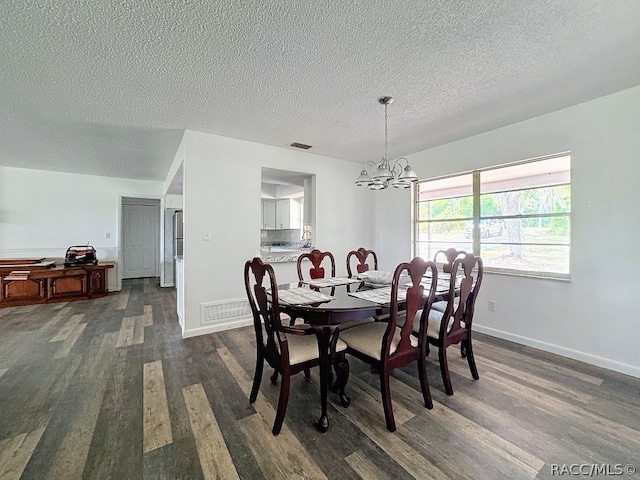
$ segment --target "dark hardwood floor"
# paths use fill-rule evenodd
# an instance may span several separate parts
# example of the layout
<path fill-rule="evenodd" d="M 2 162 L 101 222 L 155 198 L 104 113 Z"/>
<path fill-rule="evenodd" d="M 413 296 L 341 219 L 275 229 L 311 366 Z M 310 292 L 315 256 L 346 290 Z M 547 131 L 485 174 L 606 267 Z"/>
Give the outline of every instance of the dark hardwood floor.
<path fill-rule="evenodd" d="M 554 478 L 571 468 L 596 468 L 602 478 L 606 470 L 640 468 L 640 380 L 544 352 L 482 335 L 474 337 L 480 380 L 472 381 L 466 362 L 453 350 L 449 361 L 455 395 L 445 396 L 437 362 L 437 351 L 432 349 L 428 371 L 435 409 L 423 408 L 415 365 L 395 372 L 392 382 L 392 397 L 398 430 L 393 434 L 386 431 L 376 372 L 352 357 L 348 390 L 353 402 L 347 410 L 341 407 L 336 396 L 330 393 L 330 431 L 321 435 L 312 424 L 320 414 L 318 376 L 316 369 L 308 382 L 301 373 L 295 377 L 282 433 L 277 438 L 270 435 L 279 390 L 268 382 L 272 372 L 267 367 L 256 404 L 247 402 L 255 364 L 254 335 L 251 327 L 182 340 L 175 312 L 175 293 L 148 280 L 125 281 L 123 291 L 98 300 L 0 309 L 0 479 L 129 479 L 152 478 L 288 479 L 295 478 L 364 479 L 449 478 L 488 479 Z M 640 474 L 623 471 L 619 478 L 639 478 Z"/>

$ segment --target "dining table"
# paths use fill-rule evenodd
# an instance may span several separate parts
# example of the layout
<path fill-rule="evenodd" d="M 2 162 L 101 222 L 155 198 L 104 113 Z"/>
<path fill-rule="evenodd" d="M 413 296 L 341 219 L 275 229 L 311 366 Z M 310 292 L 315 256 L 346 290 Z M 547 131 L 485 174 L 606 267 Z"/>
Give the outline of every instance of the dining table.
<path fill-rule="evenodd" d="M 338 326 L 351 322 L 355 323 L 381 315 L 389 310 L 391 294 L 391 286 L 387 284 L 371 284 L 356 278 L 331 277 L 308 282 L 300 282 L 278 285 L 279 309 L 292 318 L 300 318 L 314 330 L 318 340 L 321 396 L 321 415 L 316 425 L 318 431 L 325 432 L 329 429 L 329 421 L 327 413 L 327 397 L 330 379 L 330 351 L 333 334 Z M 438 278 L 437 298 L 444 299 L 448 292 L 449 279 L 443 282 Z M 399 302 L 402 309 L 403 294 L 409 284 L 402 282 L 399 288 Z M 428 285 L 431 280 L 426 277 L 423 282 Z M 343 401 L 343 405 L 348 407 L 348 402 Z M 411 280 L 406 276 L 406 283 Z"/>

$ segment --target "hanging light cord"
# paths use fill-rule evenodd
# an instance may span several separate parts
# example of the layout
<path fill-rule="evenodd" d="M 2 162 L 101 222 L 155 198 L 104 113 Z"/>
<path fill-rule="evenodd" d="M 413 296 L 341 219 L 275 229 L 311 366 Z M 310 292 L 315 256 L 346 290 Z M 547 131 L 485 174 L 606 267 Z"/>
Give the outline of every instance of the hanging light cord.
<path fill-rule="evenodd" d="M 385 105 L 385 147 L 384 162 L 388 163 L 388 122 L 387 118 L 388 102 L 385 102 L 384 107 Z"/>

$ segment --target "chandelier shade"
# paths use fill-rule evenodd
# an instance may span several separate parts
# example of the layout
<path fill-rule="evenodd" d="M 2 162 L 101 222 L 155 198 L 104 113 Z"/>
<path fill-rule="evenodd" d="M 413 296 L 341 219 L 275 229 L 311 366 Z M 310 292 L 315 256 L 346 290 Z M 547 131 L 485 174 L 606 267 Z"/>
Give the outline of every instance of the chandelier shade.
<path fill-rule="evenodd" d="M 371 190 L 383 190 L 390 186 L 396 188 L 408 188 L 415 182 L 419 180 L 417 175 L 405 157 L 400 157 L 391 165 L 388 159 L 388 128 L 387 113 L 388 105 L 393 101 L 392 97 L 383 97 L 379 99 L 379 103 L 385 105 L 385 148 L 384 155 L 381 163 L 376 165 L 374 161 L 366 161 L 360 175 L 353 184 L 356 186 L 364 186 Z M 368 164 L 373 166 L 372 175 L 367 169 Z M 400 164 L 401 160 L 406 163 L 404 169 Z"/>

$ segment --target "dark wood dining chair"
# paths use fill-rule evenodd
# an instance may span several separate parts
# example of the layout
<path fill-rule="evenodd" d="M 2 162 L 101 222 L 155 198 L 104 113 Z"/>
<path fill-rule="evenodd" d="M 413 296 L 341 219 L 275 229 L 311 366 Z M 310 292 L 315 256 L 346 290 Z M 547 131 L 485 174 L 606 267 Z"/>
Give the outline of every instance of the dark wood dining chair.
<path fill-rule="evenodd" d="M 347 352 L 369 364 L 378 370 L 380 375 L 380 387 L 387 428 L 391 432 L 396 430 L 389 384 L 390 373 L 396 368 L 404 367 L 417 360 L 421 389 L 425 406 L 430 409 L 433 407 L 426 370 L 426 317 L 434 298 L 436 282 L 432 283 L 427 295 L 421 282 L 426 271 L 430 270 L 431 275 L 437 279 L 437 269 L 435 263 L 416 257 L 411 262 L 399 264 L 394 273 L 391 289 L 390 313 L 388 321 L 369 323 L 341 331 L 339 336 L 348 346 Z M 408 273 L 412 283 L 406 292 L 406 311 L 399 311 L 398 300 L 399 286 L 407 282 L 404 272 Z M 412 335 L 413 322 L 406 322 L 405 318 L 414 318 L 418 310 L 422 310 L 421 328 L 417 336 Z"/>
<path fill-rule="evenodd" d="M 348 253 L 346 258 L 347 274 L 348 278 L 373 270 L 378 270 L 378 259 L 375 251 L 361 247 L 356 250 Z M 380 309 L 385 313 L 371 317 L 371 321 L 387 320 L 388 316 L 387 309 Z M 347 284 L 347 289 L 350 293 L 352 290 L 352 286 Z M 362 285 L 363 281 L 361 284 L 357 284 L 355 286 Z M 351 268 L 355 266 L 355 271 Z"/>
<path fill-rule="evenodd" d="M 355 275 L 363 273 L 370 270 L 378 270 L 378 259 L 376 253 L 372 250 L 368 250 L 360 246 L 357 250 L 351 251 L 347 254 L 346 260 L 347 274 L 350 278 Z M 355 266 L 355 272 L 353 271 L 352 266 Z"/>
<path fill-rule="evenodd" d="M 244 269 L 245 288 L 253 315 L 256 338 L 257 354 L 255 373 L 249 400 L 254 404 L 260 387 L 265 359 L 275 372 L 271 377 L 271 383 L 275 385 L 279 374 L 282 376 L 276 416 L 272 430 L 273 436 L 280 433 L 287 407 L 289 397 L 291 376 L 304 370 L 308 378 L 309 368 L 319 365 L 319 348 L 315 332 L 307 325 L 296 326 L 292 327 L 284 325 L 280 319 L 278 289 L 274 271 L 271 265 L 263 263 L 258 257 L 246 262 Z M 332 347 L 333 360 L 345 362 L 344 353 L 347 345 L 338 339 Z M 345 394 L 343 389 L 341 396 Z"/>
<path fill-rule="evenodd" d="M 467 254 L 467 252 L 453 248 L 449 248 L 445 250 L 439 250 L 434 256 L 434 262 L 437 264 L 440 257 L 444 256 L 444 262 L 442 265 L 442 272 L 450 274 L 454 261 L 458 258 L 462 257 Z M 447 301 L 438 301 L 433 304 L 432 308 L 439 311 L 443 312 L 447 305 Z"/>
<path fill-rule="evenodd" d="M 452 396 L 453 390 L 448 368 L 447 351 L 448 347 L 455 344 L 461 344 L 462 357 L 466 356 L 472 376 L 475 380 L 479 379 L 472 346 L 472 329 L 475 304 L 482 281 L 483 275 L 483 265 L 481 257 L 467 254 L 463 257 L 457 258 L 452 264 L 449 289 L 447 295 L 446 307 L 442 313 L 432 308 L 428 315 L 427 328 L 427 339 L 428 343 L 437 347 L 441 372 L 446 393 Z M 422 325 L 422 321 L 415 317 L 413 322 L 415 335 L 419 335 Z M 456 292 L 460 293 L 456 299 Z"/>
<path fill-rule="evenodd" d="M 336 269 L 335 258 L 332 253 L 328 251 L 324 252 L 314 248 L 311 252 L 301 254 L 297 260 L 297 270 L 299 281 L 302 282 L 330 277 L 335 277 Z M 349 365 L 347 361 L 339 359 L 332 364 L 336 372 L 336 383 L 333 382 L 333 370 L 329 371 L 331 387 L 333 391 L 339 392 L 342 405 L 346 407 L 350 401 L 344 390 L 349 374 Z M 338 332 L 337 330 L 333 333 L 331 342 L 332 346 L 336 344 Z M 330 295 L 335 295 L 335 286 L 330 289 Z M 292 319 L 291 323 L 297 323 L 297 319 Z M 328 267 L 330 274 L 327 274 Z"/>
<path fill-rule="evenodd" d="M 330 252 L 323 252 L 314 248 L 311 252 L 300 254 L 297 260 L 297 273 L 300 282 L 307 282 L 311 280 L 316 280 L 328 277 L 335 277 L 336 268 L 334 255 Z M 330 268 L 330 275 L 327 275 L 326 268 Z M 296 323 L 296 319 L 291 319 L 291 324 Z M 336 290 L 332 288 L 331 293 L 332 296 Z"/>
<path fill-rule="evenodd" d="M 311 252 L 300 254 L 297 260 L 297 270 L 299 281 L 315 280 L 327 277 L 335 277 L 336 268 L 334 255 L 330 252 L 323 252 L 317 249 L 313 249 Z M 330 268 L 330 274 L 327 274 L 326 268 Z"/>
<path fill-rule="evenodd" d="M 462 257 L 467 254 L 467 252 L 453 248 L 447 248 L 449 249 L 441 250 L 437 251 L 434 257 L 434 261 L 437 265 L 439 257 L 444 256 L 445 258 L 445 262 L 443 262 L 442 269 L 444 273 L 451 273 L 452 266 L 454 261 L 458 258 Z"/>

